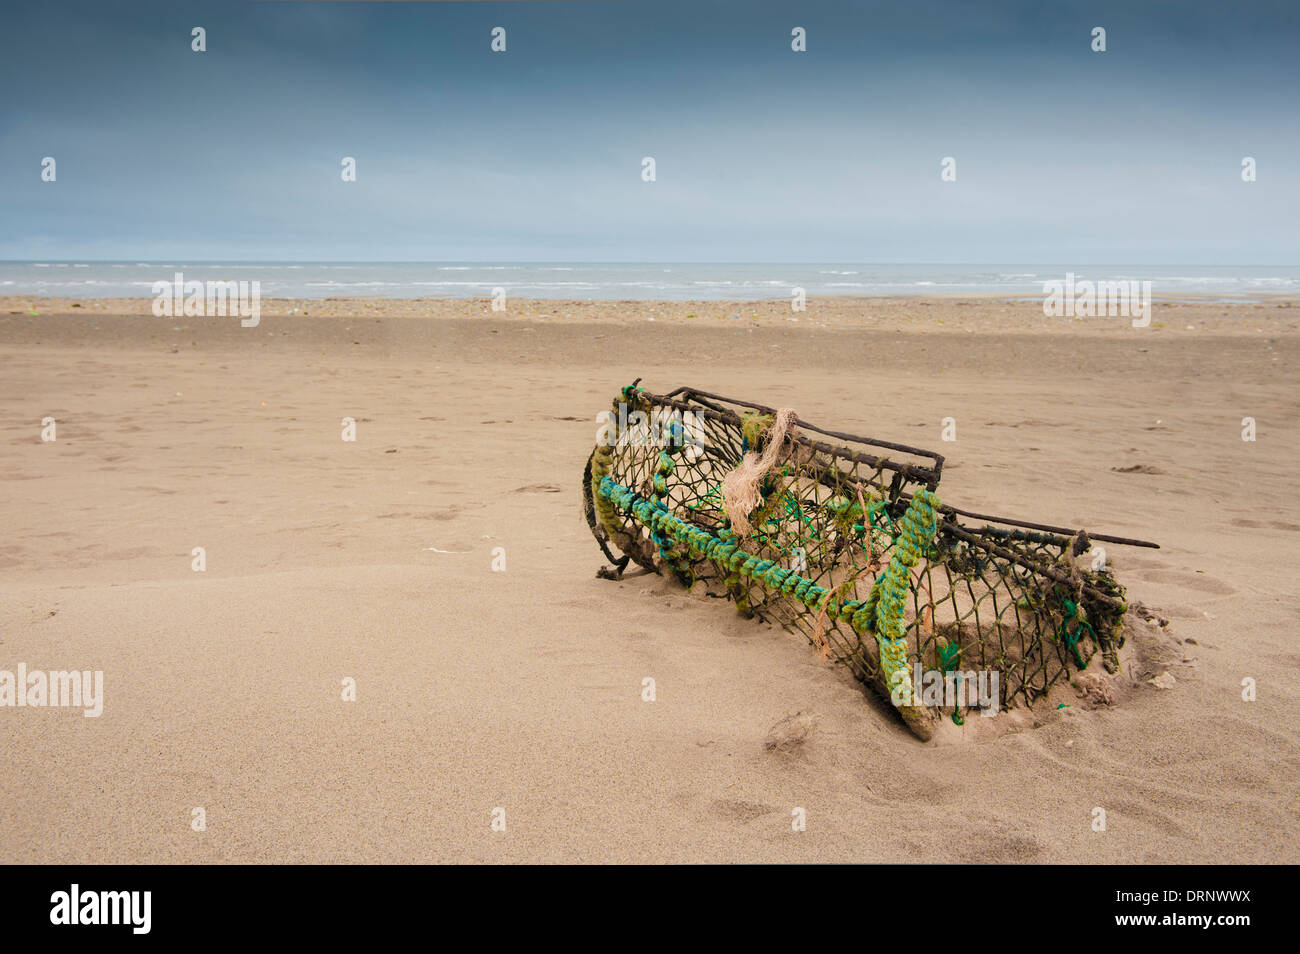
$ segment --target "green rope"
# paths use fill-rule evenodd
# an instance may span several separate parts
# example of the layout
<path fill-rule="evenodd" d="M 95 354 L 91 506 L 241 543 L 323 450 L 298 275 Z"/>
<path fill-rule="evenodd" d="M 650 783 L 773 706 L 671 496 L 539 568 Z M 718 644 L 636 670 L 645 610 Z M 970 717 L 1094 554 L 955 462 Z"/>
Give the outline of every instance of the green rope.
<path fill-rule="evenodd" d="M 1073 655 L 1079 670 L 1086 668 L 1088 662 L 1083 657 L 1077 645 L 1085 628 L 1095 643 L 1099 643 L 1096 632 L 1086 618 L 1086 611 L 1076 603 L 1068 599 L 1062 599 L 1065 612 L 1057 635 L 1062 638 Z M 1071 632 L 1069 624 L 1072 620 L 1076 624 Z"/>
<path fill-rule="evenodd" d="M 963 651 L 959 643 L 951 642 L 938 647 L 938 652 L 940 667 L 945 675 L 955 670 Z M 954 724 L 960 726 L 964 724 L 964 718 L 956 706 L 951 717 Z"/>
<path fill-rule="evenodd" d="M 907 597 L 910 591 L 911 571 L 929 548 L 937 530 L 939 498 L 930 491 L 922 489 L 916 492 L 901 522 L 900 530 L 889 565 L 877 579 L 868 602 L 875 601 L 875 635 L 879 646 L 881 662 L 891 699 L 896 706 L 913 706 L 913 689 L 907 663 L 904 616 Z"/>
<path fill-rule="evenodd" d="M 611 501 L 600 493 L 601 482 L 607 479 L 613 464 L 613 448 L 607 445 L 601 445 L 596 447 L 591 460 L 591 475 L 590 482 L 594 507 L 599 522 L 612 542 L 625 553 L 630 553 L 634 545 L 634 540 L 624 529 L 617 509 Z"/>
<path fill-rule="evenodd" d="M 890 564 L 877 580 L 865 601 L 828 598 L 828 589 L 768 559 L 743 551 L 731 533 L 724 530 L 715 535 L 690 524 L 671 513 L 662 499 L 647 499 L 602 473 L 598 484 L 593 470 L 593 488 L 600 501 L 614 510 L 632 514 L 661 544 L 661 554 L 669 538 L 678 546 L 668 546 L 674 568 L 693 559 L 708 559 L 728 571 L 727 582 L 735 591 L 746 579 L 787 596 L 816 611 L 824 605 L 828 615 L 848 623 L 861 636 L 873 634 L 877 640 L 883 676 L 892 701 L 900 708 L 913 706 L 913 689 L 907 663 L 904 615 L 911 571 L 928 549 L 937 529 L 939 500 L 931 491 L 917 491 L 902 519 Z"/>

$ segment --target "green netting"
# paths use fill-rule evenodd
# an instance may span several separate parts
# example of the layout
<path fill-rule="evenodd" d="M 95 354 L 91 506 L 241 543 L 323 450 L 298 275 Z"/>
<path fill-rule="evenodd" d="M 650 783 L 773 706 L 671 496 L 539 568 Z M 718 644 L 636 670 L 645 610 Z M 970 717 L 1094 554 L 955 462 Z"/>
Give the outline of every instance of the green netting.
<path fill-rule="evenodd" d="M 747 451 L 766 450 L 774 409 L 686 389 L 660 396 L 630 385 L 614 401 L 610 428 L 590 458 L 584 484 L 589 523 L 618 573 L 630 561 L 732 599 L 740 611 L 804 634 L 824 655 L 843 664 L 888 699 L 915 733 L 928 739 L 939 716 L 961 722 L 970 704 L 944 705 L 924 697 L 916 672 L 998 672 L 997 708 L 1032 704 L 1072 670 L 1084 668 L 1098 651 L 1113 672 L 1122 640 L 1123 590 L 1106 569 L 1080 569 L 1077 558 L 1090 547 L 1084 534 L 992 518 L 967 526 L 962 511 L 940 502 L 937 493 L 943 458 L 933 452 L 826 430 L 797 420 L 761 484 L 761 501 L 748 515 L 749 531 L 741 537 L 730 526 L 721 484 Z"/>

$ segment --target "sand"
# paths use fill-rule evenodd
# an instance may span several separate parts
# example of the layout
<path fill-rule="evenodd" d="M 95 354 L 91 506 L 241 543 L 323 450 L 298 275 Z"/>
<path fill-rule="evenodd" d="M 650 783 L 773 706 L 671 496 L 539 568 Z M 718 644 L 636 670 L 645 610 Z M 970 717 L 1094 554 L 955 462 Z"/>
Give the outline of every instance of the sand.
<path fill-rule="evenodd" d="M 148 302 L 0 299 L 0 668 L 103 669 L 104 713 L 95 719 L 67 709 L 0 709 L 0 861 L 15 862 L 653 861 L 1300 862 L 1300 643 L 1297 351 L 1300 317 L 1291 301 L 1156 304 L 1152 328 L 1134 329 L 1123 319 L 1045 319 L 1037 302 L 970 299 L 813 300 L 800 316 L 777 304 L 512 302 L 504 315 L 480 301 L 265 302 L 257 329 L 223 318 L 153 319 Z M 600 409 L 633 378 L 660 392 L 685 384 L 795 409 L 815 423 L 942 450 L 945 499 L 973 509 L 1157 540 L 1161 550 L 1109 550 L 1129 594 L 1169 619 L 1177 650 L 1170 690 L 1143 684 L 1118 705 L 1034 712 L 1038 725 L 972 744 L 924 745 L 798 636 L 748 620 L 659 576 L 596 579 L 603 560 L 579 512 L 580 477 Z M 773 749 L 764 744 L 773 725 L 799 711 L 802 741 Z M 957 441 L 940 443 L 942 418 L 956 418 Z M 41 441 L 42 418 L 56 418 L 57 441 Z M 342 418 L 356 420 L 357 441 L 341 441 Z M 1241 441 L 1245 416 L 1257 420 L 1258 440 Z M 206 571 L 192 571 L 193 548 L 206 548 Z M 642 701 L 644 678 L 655 679 L 657 701 Z M 1246 677 L 1257 681 L 1257 701 L 1241 699 Z M 355 679 L 356 702 L 342 700 L 342 680 Z"/>

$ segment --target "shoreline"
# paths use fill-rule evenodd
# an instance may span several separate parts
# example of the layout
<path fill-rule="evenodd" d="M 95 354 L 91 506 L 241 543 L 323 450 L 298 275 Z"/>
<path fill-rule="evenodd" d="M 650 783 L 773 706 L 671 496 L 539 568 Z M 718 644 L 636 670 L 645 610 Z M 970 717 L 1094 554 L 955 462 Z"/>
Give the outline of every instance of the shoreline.
<path fill-rule="evenodd" d="M 923 301 L 927 300 L 962 301 L 1041 302 L 1045 296 L 1040 292 L 935 292 L 856 294 L 809 294 L 806 301 L 864 303 L 878 301 Z M 651 297 L 629 298 L 577 298 L 512 296 L 510 300 L 579 304 L 643 304 L 647 303 L 741 305 L 754 304 L 790 305 L 789 295 L 754 298 L 659 298 Z M 1199 304 L 1281 304 L 1300 305 L 1300 295 L 1290 292 L 1262 292 L 1216 295 L 1198 292 L 1177 292 L 1158 294 L 1152 293 L 1152 302 Z M 262 301 L 297 302 L 460 302 L 491 301 L 490 289 L 483 294 L 473 295 L 403 296 L 327 295 L 315 296 L 263 295 Z M 0 305 L 11 301 L 108 302 L 119 304 L 152 303 L 153 295 L 114 296 L 23 293 L 0 293 Z"/>
<path fill-rule="evenodd" d="M 125 319 L 145 318 L 169 329 L 200 332 L 226 339 L 233 332 L 255 333 L 275 321 L 277 332 L 293 331 L 297 319 L 489 320 L 499 324 L 637 325 L 654 323 L 677 328 L 785 328 L 791 331 L 880 331 L 917 333 L 1014 334 L 1149 338 L 1213 335 L 1288 336 L 1300 333 L 1300 299 L 1285 297 L 1250 302 L 1152 301 L 1149 326 L 1135 328 L 1128 317 L 1051 317 L 1044 315 L 1042 299 L 1012 300 L 997 296 L 908 296 L 808 298 L 805 311 L 793 312 L 789 301 L 697 300 L 595 300 L 512 298 L 504 311 L 493 311 L 491 299 L 367 298 L 262 298 L 258 326 L 241 329 L 237 316 L 154 316 L 152 298 L 75 299 L 66 297 L 0 296 L 0 336 L 9 343 L 31 340 L 33 326 L 47 327 L 50 322 L 92 316 L 126 330 Z"/>

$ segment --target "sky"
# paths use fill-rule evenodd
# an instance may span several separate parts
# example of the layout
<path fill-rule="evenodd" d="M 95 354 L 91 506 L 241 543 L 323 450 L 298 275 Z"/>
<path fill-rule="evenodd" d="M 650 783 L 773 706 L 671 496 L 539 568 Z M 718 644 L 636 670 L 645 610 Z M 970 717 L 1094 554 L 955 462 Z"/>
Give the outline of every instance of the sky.
<path fill-rule="evenodd" d="M 1291 2 L 835 2 L 553 0 L 549 2 L 45 2 L 6 7 L 0 38 L 0 260 L 845 262 L 1295 265 L 1300 261 L 1300 6 Z M 790 49 L 795 26 L 807 30 L 806 53 Z M 341 181 L 342 158 L 356 159 L 356 182 Z M 491 30 L 506 29 L 506 52 L 491 51 Z M 190 49 L 195 26 L 206 29 L 206 53 Z M 1241 181 L 1245 156 L 1256 159 L 1256 182 Z M 43 158 L 56 159 L 56 181 L 41 181 Z M 956 159 L 956 181 L 941 181 L 943 158 Z M 1091 49 L 1096 26 L 1106 28 L 1106 52 Z M 646 156 L 655 158 L 655 182 L 641 178 Z"/>

